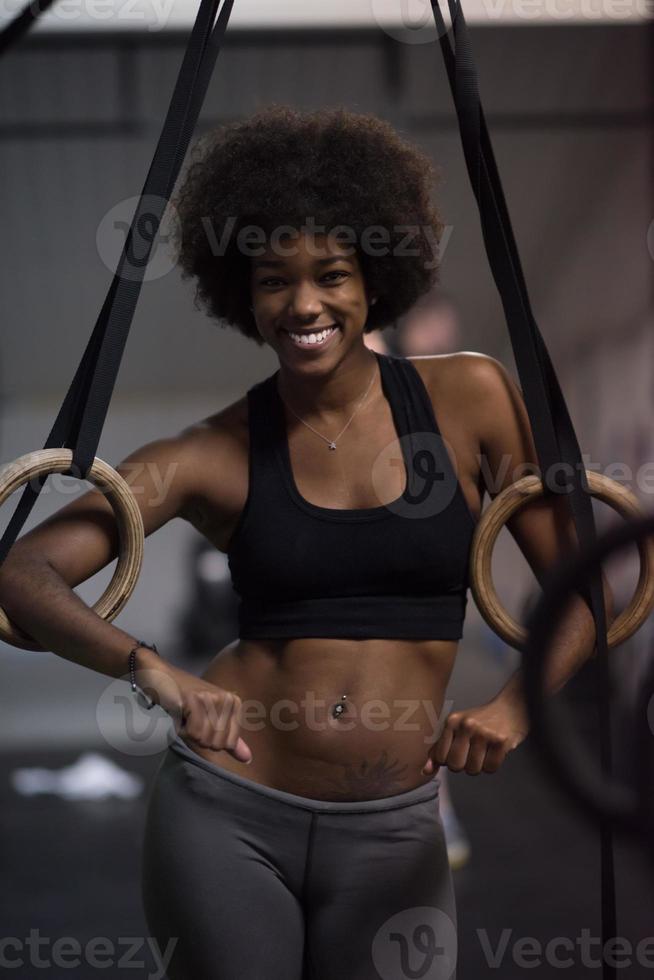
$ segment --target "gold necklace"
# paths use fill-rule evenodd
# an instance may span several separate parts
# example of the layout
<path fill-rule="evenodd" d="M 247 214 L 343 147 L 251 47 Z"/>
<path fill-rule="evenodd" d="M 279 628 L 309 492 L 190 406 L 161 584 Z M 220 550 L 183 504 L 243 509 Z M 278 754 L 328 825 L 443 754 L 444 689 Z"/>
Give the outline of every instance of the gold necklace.
<path fill-rule="evenodd" d="M 366 398 L 374 380 L 376 372 L 375 370 L 364 394 L 357 405 L 352 415 L 344 427 L 336 438 L 331 440 L 326 437 L 319 432 L 292 410 L 282 397 L 282 400 L 291 413 L 301 422 L 321 438 L 328 443 L 329 450 L 337 450 L 336 442 L 340 437 L 349 425 Z"/>

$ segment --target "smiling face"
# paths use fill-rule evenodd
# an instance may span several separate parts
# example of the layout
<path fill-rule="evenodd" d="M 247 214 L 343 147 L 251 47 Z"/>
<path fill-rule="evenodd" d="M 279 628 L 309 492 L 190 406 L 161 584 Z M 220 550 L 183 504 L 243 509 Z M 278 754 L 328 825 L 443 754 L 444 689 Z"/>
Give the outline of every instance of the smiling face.
<path fill-rule="evenodd" d="M 251 257 L 251 302 L 258 331 L 263 338 L 277 353 L 281 361 L 296 368 L 304 362 L 329 359 L 332 363 L 354 347 L 363 345 L 363 328 L 367 320 L 369 303 L 366 288 L 356 250 L 353 245 L 338 242 L 334 236 L 298 234 L 282 237 L 274 247 L 269 244 L 259 257 Z"/>

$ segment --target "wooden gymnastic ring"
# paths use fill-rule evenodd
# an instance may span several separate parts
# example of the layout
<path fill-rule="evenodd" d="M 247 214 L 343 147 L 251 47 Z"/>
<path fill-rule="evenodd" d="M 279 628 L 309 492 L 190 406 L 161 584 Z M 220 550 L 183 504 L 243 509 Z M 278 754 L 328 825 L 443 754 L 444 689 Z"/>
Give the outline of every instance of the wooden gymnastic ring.
<path fill-rule="evenodd" d="M 100 616 L 110 623 L 124 607 L 134 590 L 142 565 L 144 546 L 144 529 L 141 514 L 131 490 L 120 474 L 100 458 L 96 457 L 86 478 L 103 490 L 115 514 L 119 532 L 119 551 L 117 565 L 108 587 L 92 608 Z M 65 473 L 72 467 L 73 451 L 62 447 L 30 452 L 0 469 L 0 506 L 14 492 L 34 477 L 55 473 Z M 11 621 L 0 607 L 0 638 L 10 644 L 23 649 L 42 651 L 43 647 Z"/>
<path fill-rule="evenodd" d="M 532 475 L 522 478 L 504 489 L 485 510 L 476 527 L 471 548 L 471 590 L 480 613 L 489 626 L 509 645 L 522 650 L 527 637 L 526 630 L 513 619 L 501 604 L 494 587 L 492 576 L 492 552 L 500 531 L 509 518 L 529 502 L 543 496 L 543 485 L 539 477 Z M 654 607 L 654 540 L 647 539 L 638 542 L 640 558 L 640 575 L 633 598 L 608 629 L 607 638 L 608 646 L 613 647 L 623 642 L 639 628 Z M 593 471 L 585 470 L 590 494 L 608 504 L 625 518 L 641 517 L 645 514 L 638 500 L 632 492 L 617 482 Z"/>

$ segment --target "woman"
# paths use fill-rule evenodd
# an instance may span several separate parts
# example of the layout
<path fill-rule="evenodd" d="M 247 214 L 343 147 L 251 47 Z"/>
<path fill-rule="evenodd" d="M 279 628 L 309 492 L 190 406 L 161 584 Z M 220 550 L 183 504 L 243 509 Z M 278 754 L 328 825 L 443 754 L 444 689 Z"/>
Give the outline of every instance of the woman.
<path fill-rule="evenodd" d="M 465 617 L 470 542 L 483 500 L 537 466 L 529 423 L 519 390 L 497 360 L 475 353 L 405 358 L 375 353 L 364 344 L 365 333 L 394 321 L 437 281 L 441 219 L 429 198 L 436 175 L 428 158 L 379 119 L 338 109 L 303 113 L 276 106 L 207 135 L 178 193 L 180 261 L 210 315 L 276 352 L 279 368 L 217 414 L 135 451 L 118 469 L 130 476 L 148 536 L 174 517 L 183 517 L 227 556 L 240 599 L 239 638 L 218 653 L 200 678 L 174 667 L 127 633 L 99 619 L 70 589 L 116 558 L 115 522 L 101 493 L 92 490 L 20 540 L 1 572 L 0 599 L 8 614 L 53 652 L 114 677 L 125 677 L 128 652 L 136 647 L 136 679 L 152 698 L 175 718 L 177 731 L 151 789 L 144 844 L 143 895 L 148 925 L 162 946 L 173 945 L 170 980 L 323 980 L 455 976 L 456 914 L 437 798 L 439 765 L 474 775 L 495 772 L 528 733 L 518 672 L 488 704 L 449 711 L 444 699 Z M 529 506 L 509 527 L 538 577 L 573 540 L 567 509 L 560 502 Z M 581 602 L 570 609 L 565 639 L 552 656 L 547 683 L 556 690 L 592 650 L 594 631 L 589 610 Z M 157 468 L 170 481 L 163 502 L 150 481 Z"/>

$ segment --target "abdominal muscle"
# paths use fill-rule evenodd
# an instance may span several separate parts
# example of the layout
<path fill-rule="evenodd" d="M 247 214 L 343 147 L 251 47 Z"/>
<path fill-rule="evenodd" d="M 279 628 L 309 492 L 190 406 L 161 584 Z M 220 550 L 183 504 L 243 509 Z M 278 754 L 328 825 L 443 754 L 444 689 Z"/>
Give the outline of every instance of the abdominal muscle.
<path fill-rule="evenodd" d="M 220 650 L 205 670 L 201 678 L 238 694 L 242 702 L 240 734 L 254 756 L 249 766 L 224 751 L 203 748 L 182 735 L 189 748 L 215 765 L 260 784 L 315 799 L 350 801 L 381 798 L 405 792 L 434 778 L 421 772 L 431 747 L 440 733 L 445 692 L 456 656 L 457 642 L 450 641 L 387 639 L 296 638 L 279 640 L 237 640 Z M 334 705 L 346 705 L 343 711 L 334 718 Z"/>

